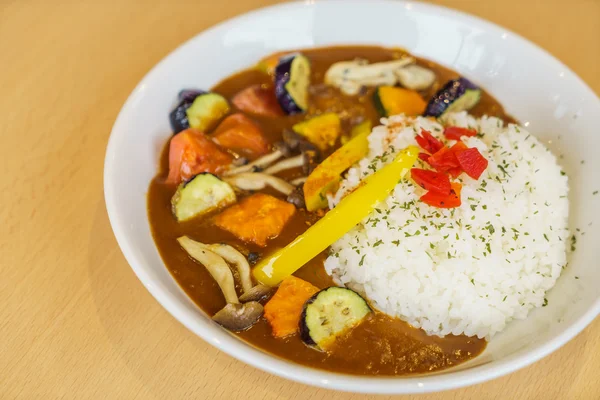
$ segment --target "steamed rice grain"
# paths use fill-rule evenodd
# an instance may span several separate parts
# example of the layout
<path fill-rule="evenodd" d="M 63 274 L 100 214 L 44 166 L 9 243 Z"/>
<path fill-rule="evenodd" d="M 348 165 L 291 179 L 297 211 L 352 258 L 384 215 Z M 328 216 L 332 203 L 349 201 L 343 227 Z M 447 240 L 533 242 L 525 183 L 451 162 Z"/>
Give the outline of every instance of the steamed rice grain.
<path fill-rule="evenodd" d="M 523 128 L 515 125 L 504 126 L 501 120 L 489 117 L 476 119 L 463 112 L 449 116 L 446 125 L 476 128 L 481 134 L 464 141 L 470 147 L 476 147 L 489 161 L 488 168 L 477 182 L 464 174 L 457 179 L 463 183 L 461 207 L 454 209 L 440 209 L 429 206 L 418 200 L 425 191 L 407 179 L 399 183 L 388 198 L 367 218 L 334 244 L 325 263 L 326 270 L 338 283 L 360 291 L 381 311 L 400 318 L 434 335 L 461 334 L 489 338 L 503 329 L 510 320 L 526 318 L 531 309 L 545 305 L 545 294 L 555 283 L 567 261 L 566 256 L 568 205 L 568 181 L 554 157 L 543 144 Z M 443 125 L 430 119 L 396 116 L 381 120 L 383 125 L 375 128 L 369 137 L 370 149 L 368 156 L 349 170 L 337 193 L 330 198 L 330 207 L 334 206 L 363 179 L 390 161 L 399 150 L 411 144 L 416 145 L 414 137 L 423 128 L 442 140 Z"/>

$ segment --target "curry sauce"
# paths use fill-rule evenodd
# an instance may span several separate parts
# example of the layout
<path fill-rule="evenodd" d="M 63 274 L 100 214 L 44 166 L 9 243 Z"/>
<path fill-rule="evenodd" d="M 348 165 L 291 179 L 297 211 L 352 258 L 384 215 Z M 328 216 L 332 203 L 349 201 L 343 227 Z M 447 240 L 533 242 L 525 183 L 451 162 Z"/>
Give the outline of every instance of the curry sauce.
<path fill-rule="evenodd" d="M 254 346 L 283 358 L 305 365 L 337 372 L 364 375 L 400 375 L 429 372 L 450 367 L 475 357 L 485 349 L 486 340 L 462 336 L 431 337 L 401 320 L 376 312 L 357 327 L 339 338 L 328 352 L 319 351 L 304 344 L 297 334 L 281 339 L 274 338 L 267 320 L 262 319 L 251 328 L 236 335 Z M 265 248 L 241 241 L 230 233 L 215 226 L 212 216 L 178 223 L 171 212 L 171 199 L 177 188 L 164 182 L 168 174 L 168 144 L 160 160 L 159 172 L 150 185 L 148 196 L 148 211 L 151 229 L 158 249 L 168 269 L 182 288 L 198 306 L 211 316 L 226 305 L 220 288 L 205 268 L 191 259 L 178 243 L 177 238 L 183 235 L 205 243 L 227 243 L 246 254 L 253 253 L 260 258 L 277 249 L 284 247 L 302 233 L 322 215 L 298 209 L 278 237 L 269 241 Z M 362 58 L 372 62 L 392 60 L 403 54 L 402 50 L 360 46 L 362 47 L 336 47 L 302 50 L 311 62 L 310 106 L 306 114 L 269 118 L 252 116 L 271 144 L 281 140 L 282 131 L 312 115 L 332 111 L 341 115 L 343 131 L 348 132 L 352 125 L 367 119 L 376 127 L 380 117 L 372 103 L 373 88 L 364 89 L 358 96 L 347 96 L 323 83 L 325 72 L 335 62 Z M 271 83 L 271 77 L 260 71 L 251 68 L 234 75 L 217 84 L 212 90 L 228 99 L 250 85 Z M 327 255 L 322 253 L 293 274 L 321 288 L 336 285 L 324 270 L 323 263 Z M 494 98 L 483 90 L 481 102 L 469 112 L 476 116 L 487 115 L 496 116 L 510 122 L 515 122 Z M 420 93 L 424 99 L 429 99 L 446 82 L 459 76 L 457 73 L 427 60 L 418 59 L 417 63 L 434 71 L 437 77 L 435 84 L 425 92 Z M 302 171 L 298 168 L 278 175 L 287 179 L 302 177 Z M 262 191 L 282 199 L 282 195 L 269 188 Z"/>

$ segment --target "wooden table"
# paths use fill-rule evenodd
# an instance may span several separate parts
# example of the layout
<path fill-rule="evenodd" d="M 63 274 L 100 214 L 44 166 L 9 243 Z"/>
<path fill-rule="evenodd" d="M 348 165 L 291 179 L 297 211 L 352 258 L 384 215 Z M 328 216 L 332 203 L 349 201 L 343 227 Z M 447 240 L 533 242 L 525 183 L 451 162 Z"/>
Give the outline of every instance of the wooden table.
<path fill-rule="evenodd" d="M 0 399 L 158 399 L 177 398 L 220 399 L 358 399 L 364 396 L 338 393 L 297 384 L 254 369 L 213 348 L 180 325 L 145 290 L 126 263 L 111 232 L 104 205 L 102 179 L 104 153 L 110 129 L 122 104 L 141 77 L 178 44 L 219 21 L 275 1 L 259 0 L 214 1 L 120 0 L 85 1 L 57 0 L 0 0 L 0 345 Z M 596 0 L 436 0 L 440 4 L 470 12 L 514 30 L 555 54 L 600 93 L 600 1 Z M 600 399 L 600 319 L 556 353 L 526 369 L 485 384 L 441 394 L 407 397 L 423 399 Z"/>

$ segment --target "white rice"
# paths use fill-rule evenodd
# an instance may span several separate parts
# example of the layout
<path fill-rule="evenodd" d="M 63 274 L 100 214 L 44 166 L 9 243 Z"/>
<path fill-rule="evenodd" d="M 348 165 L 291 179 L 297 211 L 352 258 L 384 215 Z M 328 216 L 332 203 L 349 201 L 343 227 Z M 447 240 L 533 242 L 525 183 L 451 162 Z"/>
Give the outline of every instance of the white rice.
<path fill-rule="evenodd" d="M 504 329 L 511 319 L 525 319 L 530 309 L 546 305 L 545 294 L 555 283 L 566 263 L 568 203 L 568 181 L 554 157 L 546 147 L 523 128 L 515 125 L 504 126 L 501 120 L 487 117 L 476 119 L 462 112 L 448 117 L 447 125 L 476 128 L 482 135 L 464 140 L 469 147 L 477 147 L 490 163 L 478 182 L 463 174 L 459 178 L 463 185 L 461 207 L 452 210 L 435 208 L 418 201 L 424 191 L 407 178 L 397 185 L 391 195 L 368 217 L 334 244 L 325 263 L 326 270 L 338 283 L 359 290 L 381 311 L 400 318 L 435 335 L 460 334 L 489 338 Z M 391 160 L 397 151 L 415 142 L 415 134 L 423 127 L 442 140 L 443 125 L 428 119 L 397 116 L 382 120 L 383 126 L 375 127 L 369 138 L 370 154 L 349 171 L 338 192 L 330 198 L 330 206 L 334 206 L 344 195 L 357 186 L 360 180 Z"/>

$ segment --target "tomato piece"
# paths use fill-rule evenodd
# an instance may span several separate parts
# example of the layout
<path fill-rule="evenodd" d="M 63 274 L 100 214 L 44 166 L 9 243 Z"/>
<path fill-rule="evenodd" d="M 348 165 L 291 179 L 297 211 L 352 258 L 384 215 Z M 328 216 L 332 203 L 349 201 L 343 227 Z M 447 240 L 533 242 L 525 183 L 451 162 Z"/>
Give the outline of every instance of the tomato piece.
<path fill-rule="evenodd" d="M 452 168 L 447 171 L 454 179 L 458 178 L 462 172 L 463 172 L 461 168 Z"/>
<path fill-rule="evenodd" d="M 233 156 L 222 150 L 213 142 L 201 132 L 195 129 L 191 128 L 178 133 L 171 138 L 169 152 L 169 174 L 167 178 L 167 183 L 174 184 L 178 184 L 200 173 L 205 172 L 216 174 L 220 172 L 233 161 Z"/>
<path fill-rule="evenodd" d="M 453 145 L 450 149 L 450 151 L 456 155 L 459 152 L 468 149 L 468 148 L 464 142 L 460 141 L 459 141 Z"/>
<path fill-rule="evenodd" d="M 430 155 L 422 152 L 418 154 L 418 158 L 427 163 L 429 163 L 428 162 Z"/>
<path fill-rule="evenodd" d="M 411 177 L 415 182 L 419 186 L 427 190 L 444 195 L 450 194 L 451 186 L 449 178 L 446 174 L 430 170 L 421 169 L 417 168 L 411 168 Z"/>
<path fill-rule="evenodd" d="M 262 132 L 259 126 L 248 117 L 241 113 L 237 113 L 229 116 L 222 121 L 212 135 L 213 141 L 222 147 L 252 160 L 261 156 L 269 152 L 269 144 Z"/>
<path fill-rule="evenodd" d="M 462 136 L 466 136 L 470 137 L 475 136 L 477 135 L 477 131 L 473 129 L 464 128 L 460 127 L 449 127 L 445 128 L 444 133 L 445 137 L 451 140 L 460 140 Z"/>
<path fill-rule="evenodd" d="M 241 111 L 247 112 L 251 114 L 269 117 L 276 117 L 283 116 L 284 114 L 275 95 L 274 87 L 257 84 L 249 87 L 241 91 L 234 96 L 232 100 L 233 105 Z"/>
<path fill-rule="evenodd" d="M 429 157 L 428 161 L 431 166 L 439 172 L 446 172 L 451 169 L 459 167 L 459 164 L 454 153 L 448 147 L 444 147 Z"/>
<path fill-rule="evenodd" d="M 446 195 L 441 194 L 430 191 L 423 195 L 420 200 L 429 205 L 434 207 L 441 208 L 453 208 L 461 206 L 461 193 L 462 185 L 456 182 L 452 182 L 451 187 L 450 194 Z"/>
<path fill-rule="evenodd" d="M 456 155 L 458 161 L 462 169 L 468 175 L 472 178 L 477 180 L 486 169 L 488 165 L 488 160 L 484 157 L 481 154 L 477 148 L 469 148 L 462 151 L 457 152 Z"/>
<path fill-rule="evenodd" d="M 421 147 L 425 150 L 431 154 L 433 154 L 437 152 L 444 147 L 444 144 L 438 139 L 433 136 L 429 131 L 422 129 L 421 131 L 421 135 L 417 135 L 415 139 L 419 145 Z"/>

